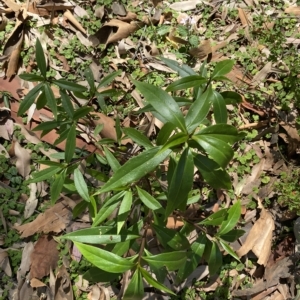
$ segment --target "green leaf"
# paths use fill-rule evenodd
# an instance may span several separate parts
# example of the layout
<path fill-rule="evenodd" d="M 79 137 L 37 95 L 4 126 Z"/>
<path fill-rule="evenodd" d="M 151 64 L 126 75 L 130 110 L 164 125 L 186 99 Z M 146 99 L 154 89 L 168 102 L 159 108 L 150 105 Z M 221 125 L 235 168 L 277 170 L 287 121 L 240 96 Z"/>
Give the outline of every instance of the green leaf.
<path fill-rule="evenodd" d="M 49 166 L 51 166 L 63 168 L 65 165 L 58 162 L 46 160 L 38 160 L 37 163 Z"/>
<path fill-rule="evenodd" d="M 109 165 L 112 169 L 114 172 L 114 173 L 119 169 L 120 169 L 121 166 L 119 162 L 111 152 L 105 147 L 104 148 L 105 156 Z"/>
<path fill-rule="evenodd" d="M 47 67 L 46 63 L 45 54 L 44 56 L 44 51 L 40 42 L 39 39 L 36 39 L 36 61 L 39 69 L 43 77 L 46 78 Z"/>
<path fill-rule="evenodd" d="M 137 186 L 136 187 L 137 191 L 140 199 L 149 209 L 154 210 L 160 209 L 162 207 L 160 203 L 146 191 L 142 189 Z"/>
<path fill-rule="evenodd" d="M 32 175 L 33 178 L 25 181 L 27 184 L 35 182 L 38 182 L 49 179 L 50 178 L 58 172 L 58 171 L 62 168 L 57 166 L 53 166 L 37 172 L 34 172 Z"/>
<path fill-rule="evenodd" d="M 63 79 L 58 79 L 60 80 L 53 80 L 52 83 L 55 84 L 61 88 L 67 90 L 75 92 L 85 92 L 87 90 L 86 87 L 80 85 Z"/>
<path fill-rule="evenodd" d="M 239 257 L 237 255 L 231 247 L 225 242 L 221 240 L 219 240 L 220 243 L 224 250 L 234 258 L 239 261 L 240 261 Z"/>
<path fill-rule="evenodd" d="M 230 144 L 232 144 L 240 140 L 240 137 L 238 132 L 236 128 L 230 125 L 224 124 L 214 124 L 216 125 L 209 126 L 197 132 L 197 135 L 208 135 L 217 139 L 221 140 Z"/>
<path fill-rule="evenodd" d="M 193 184 L 194 166 L 192 153 L 190 149 L 186 148 L 182 154 L 176 167 L 172 178 L 170 186 L 168 188 L 168 200 L 166 209 L 165 218 L 167 218 L 174 210 L 178 208 L 185 211 L 189 192 L 191 189 Z"/>
<path fill-rule="evenodd" d="M 173 271 L 179 269 L 181 265 L 186 263 L 185 262 L 187 257 L 186 251 L 176 251 L 158 254 L 159 255 L 152 255 L 147 251 L 145 250 L 147 254 L 147 256 L 143 256 L 142 259 L 149 263 L 154 265 L 158 268 L 167 267 L 169 271 Z"/>
<path fill-rule="evenodd" d="M 201 234 L 193 243 L 191 246 L 191 249 L 193 253 L 197 256 L 197 261 L 199 261 L 202 257 L 204 252 L 207 239 L 207 238 L 205 234 Z"/>
<path fill-rule="evenodd" d="M 208 89 L 196 99 L 190 107 L 187 114 L 185 118 L 186 122 L 186 125 L 189 133 L 192 133 L 205 119 L 210 109 L 211 105 L 211 100 L 213 96 L 213 91 L 211 85 L 209 85 Z"/>
<path fill-rule="evenodd" d="M 117 233 L 119 234 L 125 222 L 126 221 L 131 210 L 132 200 L 132 192 L 128 191 L 127 190 L 122 201 L 118 212 L 117 223 Z"/>
<path fill-rule="evenodd" d="M 21 103 L 19 107 L 18 114 L 16 115 L 20 116 L 24 114 L 30 107 L 34 102 L 36 99 L 38 95 L 43 89 L 44 83 L 39 83 L 39 84 L 29 91 L 29 92 L 24 98 Z"/>
<path fill-rule="evenodd" d="M 156 141 L 157 145 L 161 145 L 165 144 L 176 127 L 172 124 L 172 123 L 169 122 L 165 123 L 159 132 Z"/>
<path fill-rule="evenodd" d="M 81 172 L 78 168 L 74 170 L 74 182 L 76 189 L 81 197 L 85 200 L 85 201 L 90 202 L 90 199 L 87 185 Z"/>
<path fill-rule="evenodd" d="M 144 288 L 143 279 L 139 268 L 137 268 L 134 273 L 130 281 L 122 299 L 125 300 L 140 300 L 143 298 L 144 294 Z"/>
<path fill-rule="evenodd" d="M 226 189 L 230 189 L 231 187 L 231 179 L 228 173 L 222 169 L 220 167 L 216 162 L 209 158 L 199 154 L 198 154 L 194 156 L 194 163 L 197 168 L 206 182 L 212 187 L 216 189 L 222 188 Z"/>
<path fill-rule="evenodd" d="M 64 89 L 60 89 L 59 92 L 60 92 L 62 105 L 65 111 L 71 119 L 72 117 L 73 119 L 74 112 L 74 108 L 69 96 Z"/>
<path fill-rule="evenodd" d="M 84 106 L 79 108 L 74 112 L 73 119 L 74 121 L 79 120 L 79 119 L 84 117 L 89 113 L 92 111 L 93 111 L 93 107 L 90 107 Z"/>
<path fill-rule="evenodd" d="M 212 241 L 212 248 L 211 246 L 208 262 L 209 270 L 210 276 L 211 276 L 217 273 L 222 265 L 222 255 L 220 251 L 219 247 L 216 242 Z"/>
<path fill-rule="evenodd" d="M 168 141 L 164 144 L 160 151 L 160 152 L 164 152 L 164 151 L 173 147 L 175 147 L 185 143 L 188 139 L 189 137 L 187 133 L 183 132 L 179 132 L 170 137 Z"/>
<path fill-rule="evenodd" d="M 109 178 L 107 175 L 97 170 L 88 168 L 87 170 L 86 168 L 86 173 L 87 173 L 96 179 L 102 182 L 107 182 Z"/>
<path fill-rule="evenodd" d="M 167 288 L 162 284 L 155 280 L 147 271 L 142 268 L 140 268 L 140 271 L 144 278 L 150 285 L 159 290 L 160 290 L 164 291 L 173 295 L 175 295 L 172 291 Z"/>
<path fill-rule="evenodd" d="M 118 256 L 114 254 L 93 246 L 83 244 L 78 242 L 74 242 L 75 245 L 81 253 L 87 260 L 100 269 L 112 273 L 122 273 L 133 268 L 135 264 L 127 259 Z"/>
<path fill-rule="evenodd" d="M 90 89 L 90 96 L 93 96 L 96 90 L 95 83 L 95 81 L 93 73 L 90 67 L 88 67 L 87 69 L 86 67 L 84 74 L 87 81 L 89 85 Z"/>
<path fill-rule="evenodd" d="M 223 221 L 224 221 L 227 216 L 227 211 L 226 209 L 222 209 L 212 214 L 208 217 L 199 223 L 199 224 L 206 225 L 212 225 L 216 226 L 221 225 Z"/>
<path fill-rule="evenodd" d="M 44 89 L 47 100 L 47 104 L 52 112 L 55 120 L 57 117 L 57 103 L 53 92 L 51 88 L 49 83 L 45 83 L 44 85 Z"/>
<path fill-rule="evenodd" d="M 147 102 L 151 104 L 157 112 L 161 115 L 169 122 L 173 124 L 181 130 L 181 131 L 186 132 L 186 128 L 183 115 L 178 105 L 174 99 L 165 91 L 160 88 L 144 82 L 133 81 L 137 88 L 142 94 L 145 98 Z"/>
<path fill-rule="evenodd" d="M 64 169 L 64 170 L 56 175 L 56 177 L 54 181 L 50 187 L 51 203 L 53 206 L 59 197 L 63 187 L 65 181 L 66 175 L 66 169 Z"/>
<path fill-rule="evenodd" d="M 155 231 L 156 234 L 159 241 L 166 249 L 170 247 L 175 250 L 184 250 L 189 248 L 190 244 L 185 236 L 179 232 L 176 231 L 171 229 L 154 224 L 151 224 L 151 225 Z"/>
<path fill-rule="evenodd" d="M 59 127 L 62 125 L 62 122 L 54 120 L 53 121 L 49 121 L 41 123 L 32 130 L 37 131 L 51 130 Z"/>
<path fill-rule="evenodd" d="M 245 231 L 243 230 L 236 229 L 232 230 L 225 234 L 219 235 L 219 239 L 220 238 L 225 241 L 229 242 L 233 242 L 235 241 L 243 235 L 244 235 Z"/>
<path fill-rule="evenodd" d="M 234 61 L 232 60 L 224 60 L 217 63 L 213 72 L 212 77 L 211 75 L 212 80 L 216 78 L 216 77 L 223 76 L 227 74 L 232 70 L 234 63 Z"/>
<path fill-rule="evenodd" d="M 98 88 L 103 87 L 109 84 L 118 76 L 122 73 L 122 70 L 120 70 L 115 72 L 114 72 L 106 76 L 100 81 L 98 86 L 97 89 L 100 89 Z"/>
<path fill-rule="evenodd" d="M 73 232 L 72 232 L 61 237 L 61 238 L 70 240 L 74 242 L 78 242 L 92 244 L 97 244 L 101 245 L 106 244 L 114 244 L 124 242 L 128 240 L 132 240 L 140 238 L 140 236 L 138 235 L 134 235 L 126 234 L 128 235 L 112 234 L 103 234 L 101 231 L 101 227 L 95 227 L 93 228 L 84 229 Z"/>
<path fill-rule="evenodd" d="M 35 82 L 39 82 L 44 81 L 44 77 L 41 76 L 36 74 L 28 73 L 24 73 L 19 75 L 20 78 L 26 81 Z"/>
<path fill-rule="evenodd" d="M 217 91 L 213 90 L 212 92 L 213 94 L 212 98 L 214 116 L 216 121 L 216 123 L 227 123 L 227 111 L 226 104 L 222 96 Z"/>
<path fill-rule="evenodd" d="M 84 201 L 81 201 L 77 204 L 76 205 L 73 209 L 72 211 L 73 219 L 75 219 L 81 214 L 85 211 L 88 206 L 89 203 L 83 200 Z"/>
<path fill-rule="evenodd" d="M 133 157 L 120 167 L 110 179 L 96 194 L 107 192 L 127 185 L 141 178 L 153 170 L 169 155 L 170 151 L 168 150 L 162 153 L 158 154 L 156 153 L 159 151 L 159 147 L 155 147 L 150 149 L 143 152 L 137 156 Z"/>
<path fill-rule="evenodd" d="M 100 224 L 109 216 L 111 215 L 111 214 L 117 207 L 120 203 L 120 201 L 119 199 L 123 197 L 125 193 L 125 191 L 121 191 L 112 197 L 107 201 L 105 203 L 100 209 L 95 217 L 93 221 L 92 227 L 98 226 Z"/>
<path fill-rule="evenodd" d="M 241 205 L 240 201 L 238 201 L 228 209 L 228 215 L 221 225 L 220 230 L 219 228 L 218 234 L 219 236 L 223 234 L 225 234 L 232 230 L 236 225 L 240 217 L 241 213 Z"/>
<path fill-rule="evenodd" d="M 177 61 L 162 57 L 159 58 L 170 68 L 178 73 L 180 77 L 184 77 L 192 75 L 197 75 L 197 73 L 190 67 L 184 64 L 182 65 L 180 65 Z"/>
<path fill-rule="evenodd" d="M 126 127 L 128 128 L 123 128 L 123 132 L 128 136 L 135 142 L 139 145 L 145 147 L 143 148 L 147 149 L 153 148 L 153 146 L 149 139 L 143 134 L 141 132 L 134 128 Z"/>
<path fill-rule="evenodd" d="M 209 135 L 199 135 L 201 134 L 192 136 L 192 139 L 198 143 L 214 161 L 218 163 L 221 167 L 225 168 L 227 165 L 231 160 L 234 154 L 234 153 L 231 147 L 225 142 L 213 136 Z"/>
<path fill-rule="evenodd" d="M 202 77 L 198 75 L 192 75 L 180 79 L 174 82 L 167 87 L 166 92 L 171 91 L 184 90 L 189 88 L 196 87 L 207 82 L 207 79 Z"/>
<path fill-rule="evenodd" d="M 39 110 L 43 108 L 43 107 L 47 105 L 47 98 L 45 93 L 45 89 L 43 89 L 38 97 L 36 101 L 36 108 Z"/>
<path fill-rule="evenodd" d="M 117 142 L 120 144 L 121 139 L 122 135 L 121 125 L 120 124 L 120 120 L 118 116 L 119 115 L 117 115 L 115 123 L 115 128 L 116 132 Z"/>
<path fill-rule="evenodd" d="M 94 267 L 91 267 L 85 274 L 84 272 L 83 278 L 91 283 L 106 282 L 112 282 L 118 279 L 122 274 L 120 273 L 115 273 L 107 272 L 98 268 Z"/>
<path fill-rule="evenodd" d="M 241 103 L 243 101 L 242 96 L 238 93 L 231 91 L 225 91 L 220 93 L 224 100 L 226 105 L 233 105 Z"/>
<path fill-rule="evenodd" d="M 76 144 L 76 124 L 72 124 L 72 125 L 69 130 L 69 132 L 67 136 L 66 144 L 67 146 L 65 150 L 65 161 L 68 163 L 72 160 L 75 152 Z"/>

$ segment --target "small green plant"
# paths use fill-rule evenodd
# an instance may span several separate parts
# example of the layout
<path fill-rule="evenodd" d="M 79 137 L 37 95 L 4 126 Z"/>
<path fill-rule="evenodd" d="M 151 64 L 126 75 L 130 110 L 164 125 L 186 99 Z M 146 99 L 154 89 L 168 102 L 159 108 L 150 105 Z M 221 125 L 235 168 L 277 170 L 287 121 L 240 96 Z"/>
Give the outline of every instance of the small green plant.
<path fill-rule="evenodd" d="M 100 108 L 104 104 L 102 94 L 97 92 L 91 70 L 87 70 L 85 74 L 89 89 L 63 79 L 54 81 L 46 77 L 47 67 L 42 48 L 37 39 L 36 48 L 36 60 L 41 74 L 22 74 L 22 79 L 41 82 L 23 99 L 18 115 L 22 115 L 35 101 L 38 110 L 47 105 L 53 112 L 54 120 L 40 124 L 35 130 L 42 130 L 44 134 L 53 129 L 58 128 L 59 139 L 53 144 L 66 140 L 68 146 L 63 156 L 58 156 L 62 162 L 38 161 L 49 166 L 46 170 L 33 173 L 28 183 L 53 178 L 50 191 L 52 204 L 58 199 L 61 191 L 77 192 L 83 199 L 74 209 L 73 214 L 75 218 L 88 207 L 92 222 L 91 228 L 81 230 L 64 235 L 60 238 L 71 240 L 85 258 L 95 266 L 84 275 L 89 281 L 111 281 L 121 276 L 124 272 L 131 270 L 132 276 L 123 299 L 141 299 L 144 293 L 143 280 L 154 287 L 174 295 L 163 283 L 168 271 L 177 271 L 175 284 L 180 283 L 197 268 L 199 261 L 203 259 L 207 262 L 211 274 L 217 273 L 222 265 L 222 249 L 239 261 L 237 256 L 228 244 L 241 236 L 243 231 L 235 228 L 239 220 L 241 212 L 241 204 L 237 200 L 230 209 L 222 209 L 206 218 L 191 219 L 185 214 L 186 206 L 199 201 L 200 196 L 193 188 L 195 167 L 203 179 L 212 187 L 229 189 L 231 185 L 230 177 L 225 168 L 234 156 L 232 145 L 243 137 L 235 127 L 227 124 L 227 115 L 226 104 L 234 104 L 242 100 L 238 93 L 228 91 L 220 93 L 213 89 L 213 82 L 228 79 L 224 76 L 232 69 L 234 62 L 229 60 L 219 62 L 208 77 L 205 62 L 201 67 L 199 74 L 190 67 L 165 58 L 161 58 L 166 65 L 179 73 L 180 78 L 172 83 L 164 90 L 149 83 L 132 80 L 136 87 L 144 97 L 147 104 L 139 113 L 149 111 L 164 124 L 155 140 L 151 140 L 135 128 L 122 128 L 117 117 L 116 122 L 117 145 L 124 138 L 129 137 L 144 150 L 120 164 L 114 141 L 104 139 L 96 144 L 106 156 L 101 157 L 93 153 L 85 156 L 76 154 L 75 144 L 77 121 L 82 118 L 92 121 L 90 101 L 97 96 Z M 85 160 L 90 161 L 97 158 L 101 163 L 109 166 L 113 175 L 109 176 L 101 170 L 91 168 L 81 169 L 80 163 Z M 171 229 L 166 227 L 168 219 L 175 215 L 185 224 L 179 229 Z M 149 233 L 154 234 L 162 252 L 158 254 L 151 253 Z M 88 174 L 104 183 L 100 188 L 95 187 L 85 178 Z M 116 72 L 104 78 L 99 85 L 104 86 L 113 80 L 120 72 Z M 59 86 L 60 98 L 56 99 L 51 89 L 52 84 Z M 87 104 L 82 106 L 77 102 L 75 96 L 85 99 Z M 180 96 L 180 91 L 191 90 L 190 97 Z M 190 107 L 186 115 L 182 113 L 180 106 Z M 188 240 L 192 231 L 194 238 L 192 243 Z M 207 118 L 212 110 L 214 118 Z M 160 185 L 162 181 L 166 182 L 165 188 Z M 116 149 L 115 154 L 110 150 Z M 95 128 L 99 132 L 102 128 Z"/>
<path fill-rule="evenodd" d="M 282 173 L 279 180 L 275 183 L 275 188 L 278 195 L 278 203 L 283 206 L 288 206 L 289 210 L 295 211 L 297 215 L 300 215 L 300 188 L 299 181 L 300 169 L 298 168 L 290 172 L 291 173 L 285 172 Z"/>

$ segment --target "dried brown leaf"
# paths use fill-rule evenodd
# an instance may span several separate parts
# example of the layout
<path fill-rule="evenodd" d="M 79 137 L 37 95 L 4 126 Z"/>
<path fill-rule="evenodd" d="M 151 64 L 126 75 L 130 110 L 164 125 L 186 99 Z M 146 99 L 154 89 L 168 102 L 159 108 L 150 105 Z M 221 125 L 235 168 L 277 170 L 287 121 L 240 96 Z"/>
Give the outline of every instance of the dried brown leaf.
<path fill-rule="evenodd" d="M 30 217 L 34 212 L 36 208 L 38 203 L 37 195 L 37 184 L 35 183 L 30 183 L 29 186 L 30 191 L 30 195 L 26 202 L 24 212 L 24 218 L 26 219 Z"/>
<path fill-rule="evenodd" d="M 172 3 L 169 7 L 174 10 L 177 11 L 187 11 L 192 10 L 196 8 L 197 4 L 203 3 L 203 1 L 201 0 L 190 0 L 188 1 L 183 1 Z"/>
<path fill-rule="evenodd" d="M 0 269 L 2 269 L 5 273 L 6 275 L 10 277 L 12 276 L 12 272 L 8 255 L 7 250 L 0 249 Z"/>
<path fill-rule="evenodd" d="M 31 261 L 30 278 L 34 278 L 41 279 L 45 276 L 49 275 L 50 269 L 51 267 L 52 269 L 56 268 L 59 257 L 59 252 L 57 248 L 57 244 L 53 238 L 48 235 L 42 235 L 38 240 L 35 245 L 32 253 L 31 254 Z"/>
<path fill-rule="evenodd" d="M 31 157 L 29 151 L 21 146 L 18 141 L 15 141 L 14 144 L 14 148 L 15 156 L 17 157 L 16 166 L 17 169 L 20 175 L 25 178 L 29 175 L 30 171 L 30 163 Z"/>
<path fill-rule="evenodd" d="M 59 269 L 56 277 L 55 284 L 55 300 L 73 300 L 74 298 L 73 292 L 72 285 L 69 275 L 65 267 L 62 265 Z"/>
<path fill-rule="evenodd" d="M 290 7 L 289 7 L 285 9 L 285 13 L 296 15 L 300 15 L 300 6 L 292 6 Z"/>
<path fill-rule="evenodd" d="M 33 221 L 29 223 L 13 227 L 22 233 L 21 238 L 27 237 L 32 235 L 36 233 L 46 233 L 53 232 L 58 233 L 65 229 L 68 224 L 72 218 L 72 211 L 68 206 L 65 200 L 55 204 L 55 205 L 46 210 L 44 213 L 39 214 L 37 218 Z"/>
<path fill-rule="evenodd" d="M 17 280 L 19 284 L 21 284 L 26 274 L 29 272 L 31 263 L 31 253 L 32 253 L 34 248 L 34 244 L 32 242 L 28 242 L 25 246 L 22 251 L 22 258 L 21 263 L 18 269 L 17 274 Z"/>
<path fill-rule="evenodd" d="M 237 252 L 240 257 L 246 255 L 251 249 L 258 258 L 258 263 L 266 266 L 271 252 L 273 230 L 275 229 L 275 224 L 272 215 L 264 209 L 264 208 L 259 201 L 259 205 L 262 209 L 260 217 L 255 223 L 249 233 L 244 244 L 242 246 Z"/>
<path fill-rule="evenodd" d="M 139 23 L 135 22 L 127 23 L 117 19 L 113 19 L 106 23 L 92 36 L 91 37 L 95 39 L 95 45 L 100 44 L 107 44 L 119 41 L 127 37 L 132 33 L 139 29 L 140 27 Z"/>
<path fill-rule="evenodd" d="M 83 33 L 85 34 L 87 33 L 86 31 L 73 15 L 68 9 L 67 9 L 65 13 L 64 14 L 65 17 L 79 30 Z"/>
<path fill-rule="evenodd" d="M 212 54 L 212 49 L 211 45 L 210 40 L 205 40 L 201 42 L 201 43 L 198 47 L 192 48 L 189 51 L 189 52 L 192 56 L 197 58 L 202 59 L 206 58 L 211 52 Z"/>

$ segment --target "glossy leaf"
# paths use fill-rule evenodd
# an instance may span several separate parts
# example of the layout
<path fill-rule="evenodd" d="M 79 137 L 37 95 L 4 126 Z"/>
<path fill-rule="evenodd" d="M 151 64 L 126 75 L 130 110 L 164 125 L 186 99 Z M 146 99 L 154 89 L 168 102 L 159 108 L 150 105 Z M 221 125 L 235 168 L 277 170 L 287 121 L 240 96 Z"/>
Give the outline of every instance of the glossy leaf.
<path fill-rule="evenodd" d="M 33 82 L 39 82 L 44 81 L 44 77 L 41 76 L 36 74 L 28 73 L 24 73 L 17 76 L 21 77 L 20 78 L 26 81 Z"/>
<path fill-rule="evenodd" d="M 117 233 L 119 234 L 124 224 L 127 219 L 131 209 L 132 201 L 132 192 L 128 191 L 127 190 L 122 201 L 118 212 L 117 223 Z"/>
<path fill-rule="evenodd" d="M 232 144 L 236 142 L 241 139 L 240 138 L 239 134 L 236 128 L 230 125 L 224 124 L 214 124 L 216 125 L 209 126 L 197 132 L 197 135 L 207 135 L 231 144 Z"/>
<path fill-rule="evenodd" d="M 164 125 L 159 132 L 156 141 L 157 145 L 162 145 L 166 143 L 170 136 L 173 131 L 174 131 L 175 127 L 172 123 L 168 122 L 164 124 Z"/>
<path fill-rule="evenodd" d="M 189 133 L 193 132 L 204 120 L 206 117 L 210 109 L 212 101 L 213 93 L 211 85 L 209 85 L 208 89 L 196 99 L 190 107 L 187 114 L 185 118 L 186 122 L 186 125 Z"/>
<path fill-rule="evenodd" d="M 225 170 L 221 169 L 219 165 L 216 162 L 209 158 L 205 156 L 198 154 L 194 156 L 194 163 L 197 168 L 207 183 L 212 187 L 216 189 L 222 188 L 226 189 L 230 189 L 231 187 L 231 179 L 229 175 Z"/>
<path fill-rule="evenodd" d="M 159 58 L 170 68 L 178 73 L 180 77 L 184 77 L 192 75 L 197 75 L 197 73 L 190 67 L 184 64 L 182 65 L 180 65 L 177 61 L 162 57 Z"/>
<path fill-rule="evenodd" d="M 166 150 L 183 144 L 187 141 L 189 137 L 187 133 L 183 132 L 179 132 L 170 137 L 168 141 L 164 144 L 160 151 L 161 152 L 165 151 Z"/>
<path fill-rule="evenodd" d="M 234 258 L 239 261 L 240 261 L 239 257 L 238 256 L 230 246 L 225 242 L 221 240 L 219 240 L 219 242 L 225 251 Z"/>
<path fill-rule="evenodd" d="M 75 92 L 84 92 L 86 91 L 86 87 L 80 85 L 63 79 L 58 79 L 60 80 L 53 80 L 52 82 L 61 88 L 67 90 Z"/>
<path fill-rule="evenodd" d="M 39 94 L 43 89 L 44 84 L 43 83 L 39 83 L 39 84 L 29 91 L 29 93 L 25 96 L 20 105 L 19 108 L 17 115 L 20 116 L 24 114 L 31 106 L 35 101 L 37 97 Z"/>
<path fill-rule="evenodd" d="M 213 97 L 210 99 L 212 99 L 214 116 L 216 121 L 216 123 L 225 123 L 226 125 L 228 116 L 227 111 L 226 104 L 222 96 L 217 91 L 213 90 L 212 93 L 213 93 Z"/>
<path fill-rule="evenodd" d="M 167 288 L 162 284 L 160 283 L 151 276 L 147 271 L 142 268 L 140 268 L 140 271 L 145 280 L 151 285 L 159 290 L 161 290 L 171 294 L 175 295 L 172 291 Z"/>
<path fill-rule="evenodd" d="M 186 128 L 183 115 L 178 105 L 174 99 L 165 91 L 159 88 L 147 83 L 136 81 L 134 83 L 139 91 L 140 91 L 145 98 L 147 102 L 151 104 L 156 111 L 166 119 L 166 120 L 174 125 L 182 131 L 186 133 Z"/>
<path fill-rule="evenodd" d="M 225 91 L 220 93 L 224 100 L 226 105 L 235 105 L 241 103 L 243 101 L 242 96 L 238 93 L 231 91 Z"/>
<path fill-rule="evenodd" d="M 228 215 L 226 219 L 227 220 L 224 220 L 218 232 L 218 235 L 222 235 L 227 233 L 233 229 L 236 225 L 240 217 L 241 213 L 241 205 L 240 201 L 238 201 L 228 209 Z"/>
<path fill-rule="evenodd" d="M 93 112 L 93 107 L 90 107 L 84 106 L 79 108 L 74 112 L 73 117 L 73 119 L 74 121 L 79 120 L 79 119 L 84 117 L 90 113 L 92 110 Z"/>
<path fill-rule="evenodd" d="M 206 235 L 204 234 L 202 234 L 192 243 L 191 248 L 192 252 L 197 256 L 198 260 L 199 261 L 202 257 L 204 252 L 207 239 Z"/>
<path fill-rule="evenodd" d="M 135 264 L 127 259 L 118 256 L 114 254 L 94 246 L 86 245 L 78 242 L 74 242 L 75 245 L 81 253 L 87 260 L 100 269 L 113 273 L 122 273 L 133 268 Z"/>
<path fill-rule="evenodd" d="M 245 231 L 244 230 L 234 229 L 225 234 L 219 235 L 219 237 L 225 241 L 229 242 L 233 242 L 235 241 L 243 235 L 244 235 Z"/>
<path fill-rule="evenodd" d="M 122 275 L 121 273 L 113 273 L 102 270 L 96 267 L 91 267 L 85 274 L 84 272 L 83 278 L 91 283 L 106 282 L 112 282 Z"/>
<path fill-rule="evenodd" d="M 102 79 L 101 80 L 99 83 L 98 87 L 96 88 L 99 89 L 101 87 L 103 87 L 109 84 L 118 76 L 122 73 L 122 70 L 120 70 L 115 72 L 114 72 L 106 76 Z"/>
<path fill-rule="evenodd" d="M 45 93 L 45 89 L 43 88 L 39 96 L 37 97 L 36 102 L 36 109 L 39 110 L 46 106 L 47 104 L 47 98 Z"/>
<path fill-rule="evenodd" d="M 123 191 L 118 193 L 112 197 L 107 201 L 104 204 L 100 209 L 95 217 L 93 221 L 92 227 L 98 226 L 100 224 L 109 216 L 111 215 L 111 214 L 117 207 L 120 203 L 120 199 L 124 196 L 125 192 Z"/>
<path fill-rule="evenodd" d="M 39 39 L 36 39 L 36 46 L 35 44 L 36 50 L 36 59 L 37 65 L 43 77 L 46 78 L 47 67 L 46 62 L 44 51 L 40 42 Z"/>
<path fill-rule="evenodd" d="M 85 200 L 85 201 L 90 202 L 90 199 L 87 185 L 83 176 L 80 170 L 78 168 L 74 170 L 74 182 L 76 189 L 81 197 Z"/>
<path fill-rule="evenodd" d="M 37 172 L 34 172 L 32 175 L 33 178 L 28 180 L 26 180 L 26 183 L 40 182 L 41 181 L 46 180 L 50 178 L 55 174 L 62 168 L 60 167 L 53 166 Z"/>
<path fill-rule="evenodd" d="M 159 151 L 159 147 L 155 147 L 150 149 L 143 152 L 137 156 L 132 158 L 119 168 L 116 172 L 104 186 L 96 194 L 102 193 L 113 190 L 117 188 L 125 186 L 141 178 L 153 170 L 169 155 L 170 151 L 168 150 L 162 153 L 158 154 L 156 153 Z"/>
<path fill-rule="evenodd" d="M 47 99 L 47 104 L 53 114 L 55 120 L 57 117 L 57 102 L 55 98 L 54 94 L 51 88 L 49 83 L 45 83 L 44 86 L 45 95 Z"/>
<path fill-rule="evenodd" d="M 166 92 L 171 91 L 184 90 L 190 88 L 196 87 L 201 85 L 207 82 L 207 79 L 202 77 L 198 75 L 193 75 L 185 77 L 184 77 L 172 83 L 167 87 Z"/>
<path fill-rule="evenodd" d="M 146 191 L 142 189 L 137 186 L 136 187 L 137 191 L 140 199 L 149 209 L 154 210 L 160 209 L 162 207 L 160 203 L 152 196 Z"/>
<path fill-rule="evenodd" d="M 76 145 L 76 124 L 72 124 L 69 130 L 67 137 L 66 144 L 67 146 L 65 150 L 65 161 L 68 163 L 73 159 L 75 151 Z"/>
<path fill-rule="evenodd" d="M 186 252 L 187 251 L 175 251 L 171 252 L 163 253 L 155 255 L 151 255 L 151 253 L 148 253 L 147 256 L 143 256 L 142 258 L 151 265 L 155 265 L 157 268 L 161 268 L 165 266 L 169 271 L 173 271 L 179 269 L 183 263 L 184 265 L 187 257 Z"/>
<path fill-rule="evenodd" d="M 138 235 L 134 235 L 126 234 L 128 235 L 112 234 L 106 234 L 101 232 L 101 227 L 96 227 L 92 228 L 84 229 L 78 231 L 72 232 L 61 237 L 64 239 L 67 239 L 73 241 L 84 243 L 93 244 L 97 244 L 101 245 L 106 244 L 112 244 L 124 242 L 128 240 L 133 240 L 141 237 Z"/>
<path fill-rule="evenodd" d="M 211 77 L 213 79 L 217 78 L 215 77 L 223 76 L 227 74 L 232 70 L 234 63 L 234 61 L 232 60 L 224 60 L 217 63 Z"/>
<path fill-rule="evenodd" d="M 227 165 L 231 160 L 234 154 L 234 153 L 231 147 L 225 142 L 213 136 L 209 135 L 204 135 L 199 134 L 192 136 L 192 139 L 198 143 L 206 152 L 212 159 L 222 167 L 225 168 Z"/>
<path fill-rule="evenodd" d="M 187 249 L 191 246 L 190 245 L 186 237 L 182 234 L 181 233 L 171 229 L 154 224 L 152 224 L 153 229 L 154 229 L 156 234 L 159 241 L 166 249 L 170 247 L 175 250 L 183 250 Z"/>
<path fill-rule="evenodd" d="M 105 156 L 109 165 L 115 173 L 120 167 L 121 167 L 121 165 L 117 159 L 115 157 L 105 146 L 104 148 Z"/>
<path fill-rule="evenodd" d="M 66 176 L 66 169 L 64 169 L 64 170 L 56 175 L 56 177 L 53 183 L 51 184 L 50 188 L 50 192 L 51 198 L 50 196 L 51 203 L 53 206 L 60 196 L 65 180 Z"/>
<path fill-rule="evenodd" d="M 228 214 L 226 209 L 222 209 L 212 214 L 208 217 L 199 223 L 199 224 L 206 225 L 212 225 L 217 226 L 221 225 L 223 221 L 224 221 Z"/>
<path fill-rule="evenodd" d="M 153 146 L 149 139 L 143 134 L 141 132 L 134 128 L 126 127 L 128 128 L 123 128 L 123 132 L 135 142 L 139 145 L 145 147 L 143 148 L 147 149 L 153 148 Z"/>
<path fill-rule="evenodd" d="M 137 268 L 134 273 L 129 283 L 122 299 L 125 300 L 140 300 L 143 298 L 144 294 L 144 288 L 143 279 L 139 268 Z"/>
<path fill-rule="evenodd" d="M 222 255 L 220 251 L 219 247 L 216 242 L 212 241 L 212 248 L 211 246 L 208 262 L 209 270 L 210 276 L 211 276 L 217 273 L 222 265 Z"/>
<path fill-rule="evenodd" d="M 168 189 L 168 200 L 166 210 L 165 218 L 167 218 L 174 210 L 178 208 L 182 210 L 186 209 L 187 200 L 188 198 L 188 194 L 191 190 L 193 184 L 194 166 L 192 153 L 190 149 L 186 148 L 182 154 L 176 167 L 172 178 L 171 183 Z"/>
<path fill-rule="evenodd" d="M 59 91 L 60 91 L 62 105 L 66 113 L 67 113 L 69 117 L 73 118 L 74 112 L 74 108 L 69 96 L 64 89 L 60 89 Z"/>

